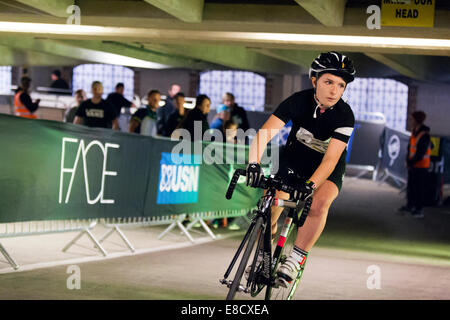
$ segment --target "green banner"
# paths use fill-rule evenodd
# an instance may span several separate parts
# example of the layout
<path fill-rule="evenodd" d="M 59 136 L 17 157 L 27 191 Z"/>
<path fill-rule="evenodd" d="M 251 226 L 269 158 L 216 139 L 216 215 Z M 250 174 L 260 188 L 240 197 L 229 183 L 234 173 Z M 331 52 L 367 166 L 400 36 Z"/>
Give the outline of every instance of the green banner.
<path fill-rule="evenodd" d="M 44 120 L 30 120 L 7 115 L 0 115 L 0 145 L 1 155 L 0 180 L 0 223 L 36 220 L 77 219 L 120 217 L 165 216 L 174 214 L 249 209 L 253 208 L 262 191 L 245 187 L 243 177 L 237 186 L 232 200 L 225 200 L 226 189 L 234 169 L 245 167 L 245 157 L 249 147 L 211 142 L 185 143 L 168 139 L 143 136 L 104 129 Z M 223 154 L 223 161 L 218 161 Z"/>

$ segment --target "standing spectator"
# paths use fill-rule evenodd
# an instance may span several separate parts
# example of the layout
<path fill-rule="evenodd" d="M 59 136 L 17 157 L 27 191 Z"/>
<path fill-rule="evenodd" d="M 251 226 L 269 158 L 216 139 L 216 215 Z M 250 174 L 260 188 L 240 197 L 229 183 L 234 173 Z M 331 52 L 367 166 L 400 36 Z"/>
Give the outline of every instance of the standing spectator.
<path fill-rule="evenodd" d="M 63 79 L 61 77 L 61 72 L 58 70 L 54 70 L 51 75 L 52 82 L 51 87 L 52 88 L 58 89 L 69 90 L 69 86 L 67 82 Z M 60 94 L 68 94 L 68 92 L 61 91 L 57 90 L 53 91 L 49 91 L 49 93 Z"/>
<path fill-rule="evenodd" d="M 143 135 L 152 136 L 156 136 L 158 132 L 157 129 L 157 111 L 159 107 L 159 103 L 161 99 L 161 93 L 157 90 L 152 90 L 148 93 L 147 98 L 148 104 L 143 108 L 138 109 L 132 116 L 129 126 L 129 133 L 139 133 Z"/>
<path fill-rule="evenodd" d="M 207 119 L 207 115 L 210 110 L 210 106 L 211 102 L 208 96 L 202 94 L 196 97 L 196 103 L 194 108 L 189 111 L 185 119 L 180 123 L 179 128 L 186 129 L 190 134 L 191 140 L 202 140 L 204 134 L 209 128 L 209 124 Z M 201 137 L 195 136 L 195 132 L 201 133 Z M 194 128 L 197 127 L 197 130 Z"/>
<path fill-rule="evenodd" d="M 102 83 L 98 81 L 94 81 L 91 86 L 93 98 L 83 101 L 79 107 L 76 113 L 74 121 L 75 124 L 83 124 L 90 127 L 112 128 L 115 130 L 119 130 L 118 120 L 113 106 L 107 102 L 103 98 L 102 100 L 103 88 Z"/>
<path fill-rule="evenodd" d="M 238 128 L 243 129 L 241 130 L 247 131 L 250 127 L 245 109 L 239 106 L 235 102 L 235 98 L 233 94 L 228 92 L 224 94 L 222 98 L 223 104 L 227 106 L 230 110 L 230 117 L 232 121 L 238 125 Z"/>
<path fill-rule="evenodd" d="M 167 97 L 166 95 L 165 105 L 158 109 L 158 131 L 161 135 L 165 133 L 163 132 L 169 117 L 175 109 L 174 103 L 174 99 L 175 95 L 181 91 L 181 89 L 180 85 L 176 84 L 172 84 L 169 89 L 168 92 Z"/>
<path fill-rule="evenodd" d="M 430 133 L 430 128 L 423 124 L 426 118 L 426 114 L 421 111 L 411 113 L 413 129 L 409 142 L 406 163 L 408 170 L 407 199 L 407 204 L 400 209 L 400 211 L 409 211 L 414 218 L 423 218 L 424 197 L 426 189 L 426 177 L 430 164 L 431 146 Z"/>
<path fill-rule="evenodd" d="M 211 129 L 216 129 L 221 131 L 223 137 L 225 134 L 224 125 L 226 121 L 230 120 L 230 111 L 229 109 L 226 105 L 222 104 L 217 107 L 216 111 L 217 113 L 214 118 L 211 124 Z"/>
<path fill-rule="evenodd" d="M 31 98 L 28 92 L 30 88 L 31 82 L 31 78 L 25 76 L 21 77 L 21 84 L 15 93 L 14 99 L 15 113 L 16 116 L 32 119 L 37 119 L 37 117 L 34 113 L 39 107 L 40 98 L 33 103 Z"/>
<path fill-rule="evenodd" d="M 72 123 L 75 117 L 77 111 L 82 102 L 86 100 L 87 99 L 85 91 L 81 89 L 80 89 L 75 92 L 75 106 L 71 107 L 66 113 L 65 118 L 65 122 Z"/>
<path fill-rule="evenodd" d="M 173 132 L 183 120 L 184 119 L 186 114 L 184 106 L 185 101 L 185 97 L 184 93 L 180 92 L 174 96 L 174 103 L 175 109 L 169 117 L 165 127 L 162 134 L 165 136 L 170 137 Z"/>
<path fill-rule="evenodd" d="M 124 97 L 124 84 L 122 83 L 117 83 L 115 87 L 115 92 L 109 94 L 107 97 L 106 101 L 113 105 L 115 111 L 118 117 L 119 115 L 120 117 L 122 107 L 129 109 L 130 107 L 134 107 L 135 109 L 135 105 Z"/>

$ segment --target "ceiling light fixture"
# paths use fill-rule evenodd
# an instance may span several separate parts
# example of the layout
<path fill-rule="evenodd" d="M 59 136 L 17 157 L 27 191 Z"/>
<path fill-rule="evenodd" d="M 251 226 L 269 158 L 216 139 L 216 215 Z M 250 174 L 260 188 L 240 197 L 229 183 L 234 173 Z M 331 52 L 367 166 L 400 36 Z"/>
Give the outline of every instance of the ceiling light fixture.
<path fill-rule="evenodd" d="M 420 51 L 431 50 L 443 55 L 450 55 L 450 39 L 414 38 L 394 37 L 336 35 L 281 33 L 243 32 L 215 31 L 179 30 L 167 29 L 155 29 L 120 27 L 88 26 L 82 25 L 30 23 L 0 21 L 0 32 L 7 33 L 20 33 L 29 34 L 50 35 L 54 37 L 73 38 L 80 36 L 91 39 L 113 40 L 148 41 L 156 39 L 169 40 L 184 39 L 194 41 L 222 41 L 234 43 L 271 44 L 300 45 L 324 45 L 331 46 L 385 48 L 418 50 Z"/>

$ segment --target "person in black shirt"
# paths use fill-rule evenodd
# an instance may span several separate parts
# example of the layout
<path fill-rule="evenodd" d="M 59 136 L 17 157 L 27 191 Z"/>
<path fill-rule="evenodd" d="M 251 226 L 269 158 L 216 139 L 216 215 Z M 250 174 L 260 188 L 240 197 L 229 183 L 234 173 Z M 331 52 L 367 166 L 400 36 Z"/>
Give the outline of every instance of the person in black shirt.
<path fill-rule="evenodd" d="M 208 96 L 202 94 L 196 97 L 196 103 L 194 108 L 189 111 L 185 119 L 180 123 L 179 128 L 187 130 L 190 134 L 190 138 L 192 141 L 197 140 L 202 140 L 204 134 L 209 128 L 209 124 L 207 119 L 207 115 L 210 110 L 210 106 L 211 102 Z M 173 133 L 179 134 L 176 129 Z"/>
<path fill-rule="evenodd" d="M 186 114 L 184 106 L 185 101 L 185 97 L 184 93 L 180 92 L 175 95 L 173 100 L 174 102 L 175 109 L 169 117 L 166 123 L 163 133 L 164 136 L 170 137 L 173 132 L 184 119 Z"/>
<path fill-rule="evenodd" d="M 236 102 L 235 104 L 235 98 L 233 94 L 229 92 L 228 92 L 223 95 L 222 100 L 223 104 L 229 108 L 230 115 L 230 119 L 235 123 L 237 124 L 239 129 L 246 131 L 250 128 L 247 116 L 247 114 L 244 108 L 240 107 Z"/>
<path fill-rule="evenodd" d="M 90 127 L 112 128 L 115 130 L 119 130 L 118 120 L 115 112 L 113 106 L 108 103 L 102 99 L 103 89 L 101 82 L 95 80 L 92 84 L 92 91 L 93 97 L 81 103 L 76 113 L 74 121 L 75 124 L 83 124 Z"/>
<path fill-rule="evenodd" d="M 143 108 L 138 109 L 132 116 L 129 125 L 129 133 L 136 133 L 151 136 L 156 136 L 158 133 L 157 127 L 157 123 L 158 117 L 157 112 L 161 98 L 161 93 L 157 90 L 151 90 L 147 96 L 147 105 Z"/>
<path fill-rule="evenodd" d="M 277 192 L 277 198 L 305 201 L 313 196 L 309 214 L 303 226 L 299 228 L 294 248 L 291 254 L 279 268 L 277 274 L 282 286 L 287 286 L 304 266 L 308 253 L 318 239 L 325 226 L 329 208 L 338 195 L 344 177 L 346 148 L 354 127 L 354 116 L 350 106 L 341 99 L 347 84 L 354 80 L 355 71 L 352 61 L 347 57 L 337 52 L 321 53 L 312 63 L 309 74 L 314 88 L 295 93 L 282 102 L 258 132 L 250 147 L 246 181 L 248 185 L 257 186 L 263 174 L 259 164 L 266 145 L 290 120 L 293 124 L 284 151 L 280 156 L 278 175 L 295 190 L 291 193 Z M 277 221 L 283 208 L 272 207 L 272 235 L 276 235 Z"/>
<path fill-rule="evenodd" d="M 157 110 L 158 116 L 158 121 L 157 125 L 158 127 L 158 133 L 164 135 L 165 135 L 164 130 L 165 127 L 169 117 L 174 111 L 175 109 L 174 103 L 174 99 L 175 95 L 181 91 L 181 89 L 180 85 L 176 84 L 172 84 L 169 89 L 166 97 L 165 104 Z"/>
<path fill-rule="evenodd" d="M 115 92 L 109 94 L 107 97 L 106 101 L 115 107 L 114 108 L 114 109 L 118 117 L 119 115 L 120 117 L 122 107 L 129 109 L 129 108 L 134 107 L 135 107 L 135 105 L 124 97 L 124 84 L 122 83 L 118 83 L 115 88 Z"/>
<path fill-rule="evenodd" d="M 62 90 L 49 91 L 49 93 L 60 94 L 70 94 L 70 92 L 64 92 L 65 89 L 66 91 L 70 89 L 68 84 L 65 80 L 61 78 L 61 72 L 58 70 L 54 70 L 51 75 L 52 82 L 51 87 L 51 88 L 60 89 L 64 89 Z"/>

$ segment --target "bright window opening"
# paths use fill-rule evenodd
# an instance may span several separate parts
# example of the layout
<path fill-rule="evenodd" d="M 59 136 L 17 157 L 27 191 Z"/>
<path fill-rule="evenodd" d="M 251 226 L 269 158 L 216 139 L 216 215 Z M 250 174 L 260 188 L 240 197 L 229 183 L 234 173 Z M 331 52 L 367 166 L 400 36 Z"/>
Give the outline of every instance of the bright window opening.
<path fill-rule="evenodd" d="M 266 81 L 264 77 L 256 73 L 244 71 L 207 71 L 200 74 L 200 85 L 199 87 L 200 93 L 208 95 L 211 98 L 212 108 L 215 108 L 222 103 L 222 97 L 224 93 L 231 92 L 235 97 L 236 103 L 241 106 L 250 111 L 264 111 L 265 97 L 265 87 Z"/>

